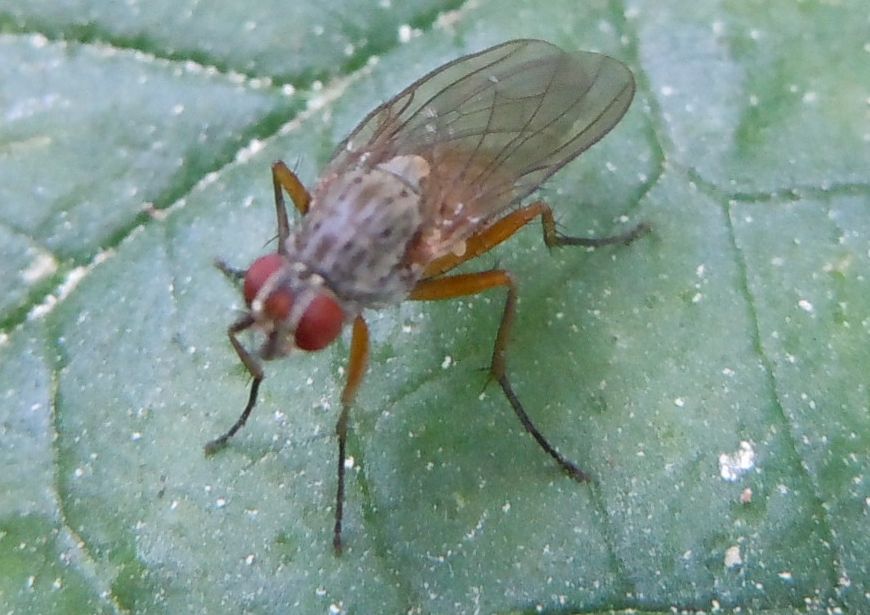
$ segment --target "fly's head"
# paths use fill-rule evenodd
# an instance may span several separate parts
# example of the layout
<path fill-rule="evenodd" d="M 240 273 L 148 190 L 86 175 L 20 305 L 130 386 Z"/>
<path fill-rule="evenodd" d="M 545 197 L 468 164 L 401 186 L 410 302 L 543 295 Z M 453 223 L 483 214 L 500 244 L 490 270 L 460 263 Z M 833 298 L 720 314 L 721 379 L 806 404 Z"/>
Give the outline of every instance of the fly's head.
<path fill-rule="evenodd" d="M 321 350 L 333 342 L 341 332 L 346 316 L 339 300 L 326 284 L 324 279 L 300 263 L 294 262 L 285 255 L 274 253 L 260 257 L 251 264 L 244 277 L 243 291 L 245 300 L 256 327 L 267 336 L 258 353 L 262 359 L 269 360 L 286 356 L 295 348 L 307 351 Z"/>

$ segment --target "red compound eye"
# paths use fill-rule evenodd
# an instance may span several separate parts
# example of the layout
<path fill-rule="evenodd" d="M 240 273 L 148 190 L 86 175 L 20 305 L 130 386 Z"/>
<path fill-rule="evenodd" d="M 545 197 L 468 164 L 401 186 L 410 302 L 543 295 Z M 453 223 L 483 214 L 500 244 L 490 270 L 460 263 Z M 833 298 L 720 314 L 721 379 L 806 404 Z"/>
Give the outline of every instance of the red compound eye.
<path fill-rule="evenodd" d="M 284 263 L 284 259 L 281 255 L 272 253 L 261 257 L 255 260 L 248 269 L 245 275 L 243 289 L 246 303 L 249 307 L 260 290 L 270 276 L 282 267 Z"/>
<path fill-rule="evenodd" d="M 293 295 L 289 289 L 285 287 L 279 287 L 272 292 L 264 302 L 262 311 L 268 319 L 276 321 L 282 321 L 289 317 L 293 305 L 294 299 Z"/>
<path fill-rule="evenodd" d="M 278 254 L 269 254 L 254 261 L 247 271 L 244 280 L 244 297 L 249 308 L 253 301 L 269 278 L 284 266 L 284 258 Z M 289 316 L 293 303 L 293 296 L 289 289 L 279 286 L 272 291 L 263 303 L 262 314 L 270 320 L 284 320 Z"/>
<path fill-rule="evenodd" d="M 344 315 L 336 300 L 327 294 L 319 294 L 308 306 L 299 322 L 295 332 L 295 345 L 303 350 L 312 351 L 319 350 L 329 345 L 340 333 L 343 325 Z"/>

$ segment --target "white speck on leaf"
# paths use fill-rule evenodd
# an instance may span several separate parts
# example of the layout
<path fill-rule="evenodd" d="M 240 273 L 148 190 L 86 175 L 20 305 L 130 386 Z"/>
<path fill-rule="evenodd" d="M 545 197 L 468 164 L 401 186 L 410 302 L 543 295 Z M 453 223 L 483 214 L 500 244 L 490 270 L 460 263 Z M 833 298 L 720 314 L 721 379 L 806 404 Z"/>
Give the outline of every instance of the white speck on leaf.
<path fill-rule="evenodd" d="M 728 548 L 725 552 L 724 563 L 727 568 L 732 568 L 739 565 L 743 563 L 739 545 L 735 545 Z"/>
<path fill-rule="evenodd" d="M 418 29 L 413 28 L 407 24 L 403 24 L 399 26 L 398 33 L 398 39 L 400 43 L 405 43 L 409 42 L 413 38 L 419 36 L 422 32 Z"/>
<path fill-rule="evenodd" d="M 742 475 L 754 467 L 755 457 L 755 452 L 751 443 L 746 441 L 741 441 L 739 448 L 735 453 L 729 454 L 724 453 L 719 456 L 720 476 L 724 479 L 731 482 L 735 481 Z"/>
<path fill-rule="evenodd" d="M 263 149 L 264 145 L 263 141 L 256 139 L 252 139 L 244 148 L 240 149 L 236 155 L 236 161 L 243 163 L 251 159 L 252 157 Z"/>
<path fill-rule="evenodd" d="M 27 267 L 21 271 L 20 275 L 24 282 L 30 284 L 34 283 L 54 273 L 57 269 L 57 262 L 51 254 L 45 253 L 36 253 L 35 257 Z"/>

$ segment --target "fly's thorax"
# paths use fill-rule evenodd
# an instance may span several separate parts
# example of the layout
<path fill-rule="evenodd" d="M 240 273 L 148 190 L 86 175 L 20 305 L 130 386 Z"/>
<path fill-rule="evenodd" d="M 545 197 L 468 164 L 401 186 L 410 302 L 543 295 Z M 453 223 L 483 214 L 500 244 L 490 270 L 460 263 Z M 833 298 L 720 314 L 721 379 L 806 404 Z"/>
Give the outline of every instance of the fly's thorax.
<path fill-rule="evenodd" d="M 295 349 L 310 351 L 323 349 L 338 337 L 345 322 L 356 315 L 355 306 L 344 304 L 329 287 L 323 277 L 312 271 L 305 265 L 281 254 L 270 254 L 256 260 L 246 272 L 244 287 L 245 299 L 256 327 L 266 335 L 266 339 L 259 351 L 260 357 L 267 360 L 285 356 Z"/>
<path fill-rule="evenodd" d="M 303 220 L 299 230 L 289 241 L 293 258 L 323 277 L 328 285 L 342 300 L 369 307 L 398 302 L 405 298 L 423 269 L 404 258 L 426 218 L 422 193 L 430 171 L 428 163 L 420 156 L 402 155 L 376 165 L 362 164 L 341 175 L 326 177 L 317 185 L 309 212 Z"/>

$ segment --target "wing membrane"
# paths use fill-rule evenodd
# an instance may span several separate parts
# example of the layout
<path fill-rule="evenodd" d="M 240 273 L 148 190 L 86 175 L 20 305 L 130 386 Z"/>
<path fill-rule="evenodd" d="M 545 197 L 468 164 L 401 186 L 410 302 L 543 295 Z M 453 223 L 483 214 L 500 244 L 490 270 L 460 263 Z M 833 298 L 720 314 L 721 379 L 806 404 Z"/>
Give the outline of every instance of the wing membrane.
<path fill-rule="evenodd" d="M 628 68 L 613 58 L 590 52 L 568 53 L 549 43 L 535 40 L 516 40 L 458 59 L 434 70 L 373 111 L 339 147 L 328 169 L 327 176 L 359 164 L 377 165 L 399 155 L 420 155 L 428 161 L 434 177 L 441 186 L 451 186 L 453 201 L 461 201 L 464 214 L 487 220 L 514 202 L 525 197 L 562 166 L 602 138 L 622 118 L 634 95 L 634 80 Z"/>

